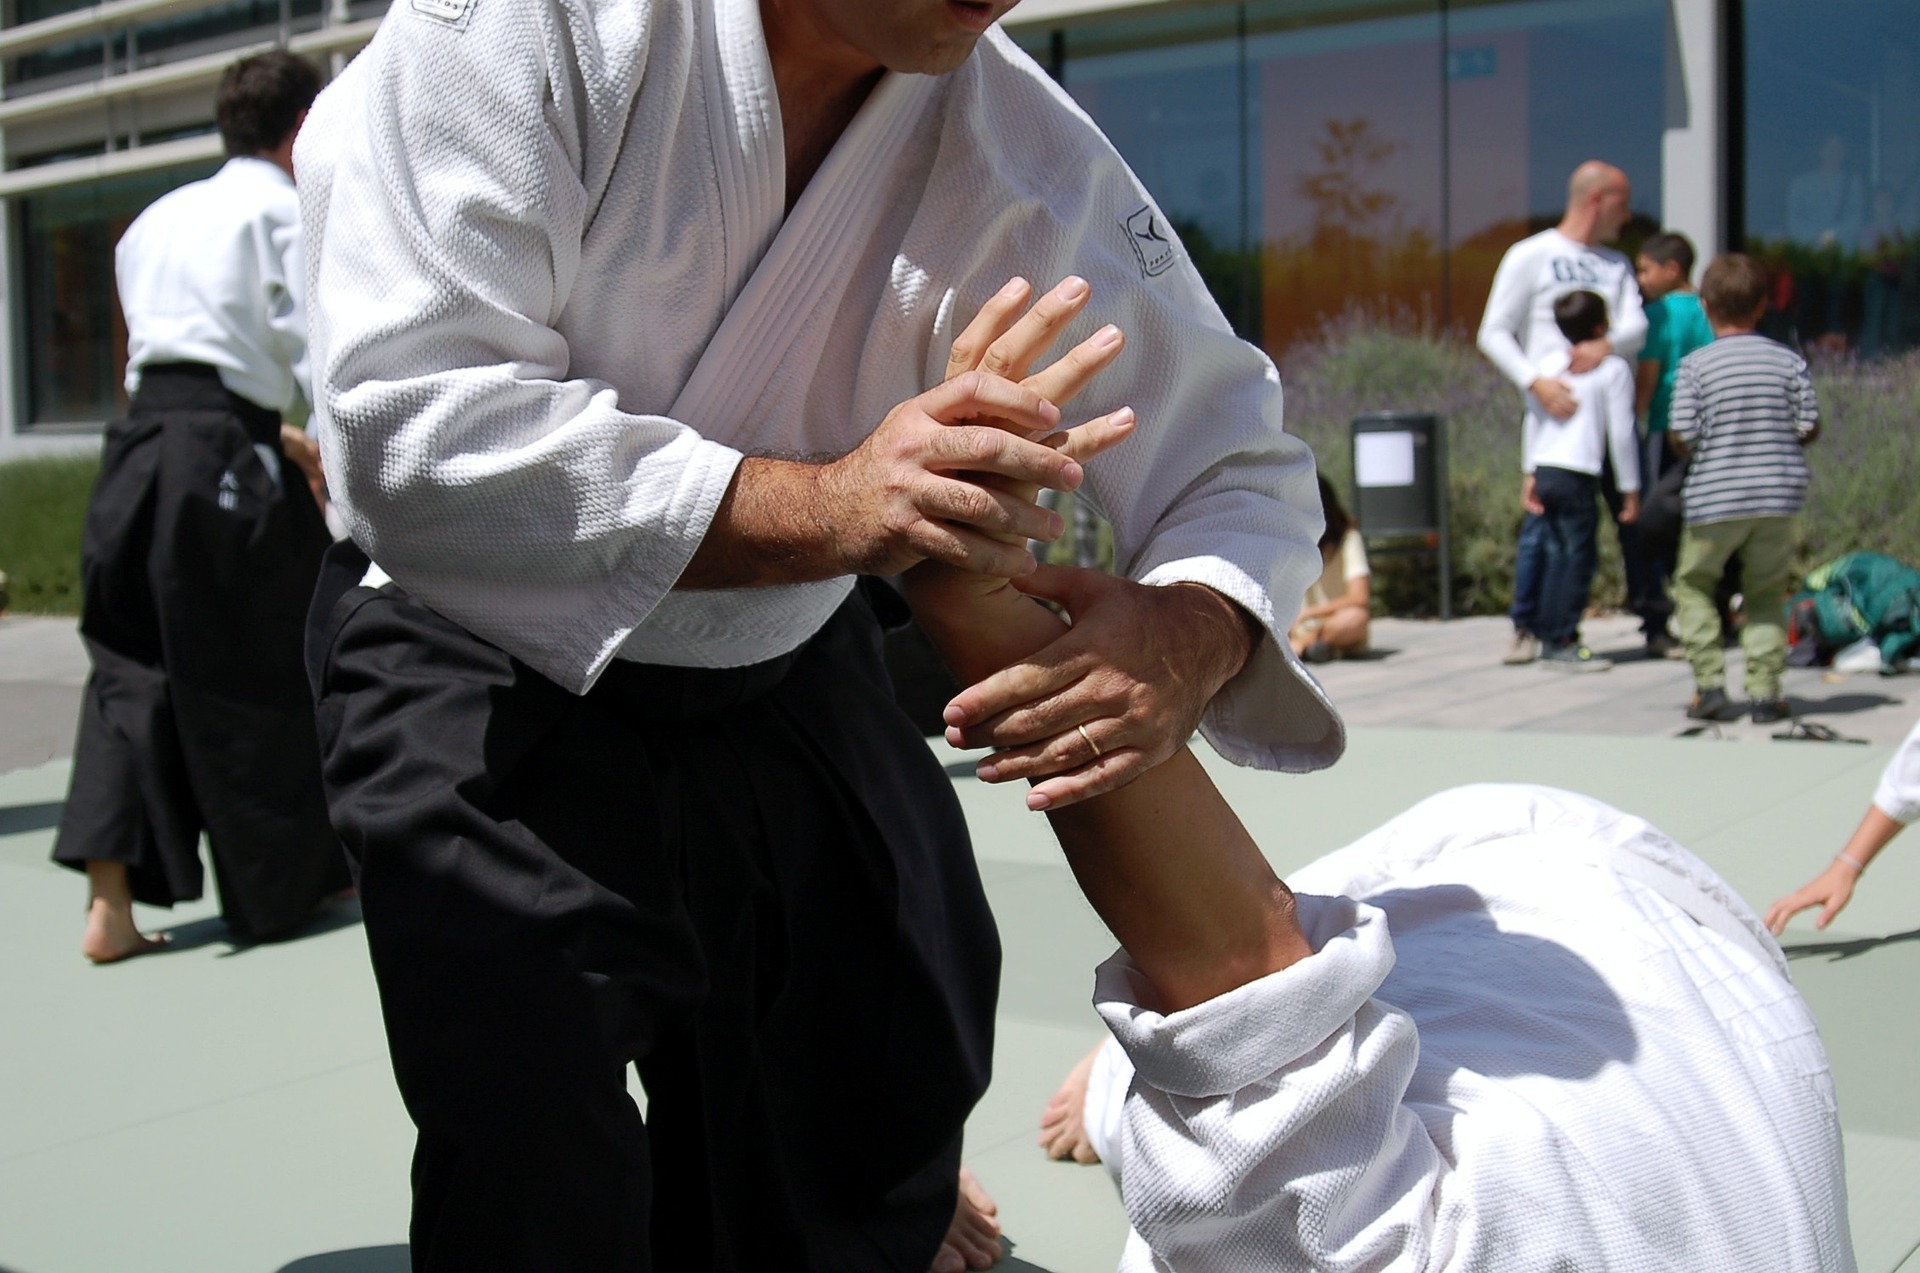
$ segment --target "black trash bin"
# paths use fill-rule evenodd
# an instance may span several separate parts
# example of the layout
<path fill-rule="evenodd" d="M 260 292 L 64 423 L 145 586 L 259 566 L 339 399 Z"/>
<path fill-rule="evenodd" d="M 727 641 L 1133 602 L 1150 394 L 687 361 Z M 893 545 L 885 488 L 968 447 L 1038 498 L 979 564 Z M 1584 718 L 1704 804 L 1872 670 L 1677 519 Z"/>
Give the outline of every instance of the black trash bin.
<path fill-rule="evenodd" d="M 1451 574 L 1445 443 L 1442 418 L 1432 413 L 1378 412 L 1358 416 L 1351 422 L 1352 511 L 1370 553 L 1432 553 L 1436 559 L 1439 617 L 1451 618 Z"/>

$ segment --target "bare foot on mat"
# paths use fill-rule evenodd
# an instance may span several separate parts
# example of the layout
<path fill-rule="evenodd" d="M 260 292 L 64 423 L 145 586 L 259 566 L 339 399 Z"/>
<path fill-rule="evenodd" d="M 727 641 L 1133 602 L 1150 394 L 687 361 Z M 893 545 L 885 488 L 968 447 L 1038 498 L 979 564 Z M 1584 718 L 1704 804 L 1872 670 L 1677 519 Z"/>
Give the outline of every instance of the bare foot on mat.
<path fill-rule="evenodd" d="M 997 1218 L 997 1206 L 970 1170 L 962 1165 L 959 1177 L 959 1194 L 954 1218 L 947 1235 L 931 1267 L 931 1273 L 962 1273 L 966 1269 L 988 1269 L 998 1262 L 1001 1252 L 1001 1229 Z"/>
<path fill-rule="evenodd" d="M 84 956 L 95 964 L 108 964 L 166 948 L 166 938 L 147 937 L 135 927 L 130 910 L 122 911 L 100 899 L 95 899 L 90 906 L 81 948 Z"/>
<path fill-rule="evenodd" d="M 1070 1071 L 1043 1111 L 1038 1143 L 1050 1159 L 1072 1161 L 1082 1164 L 1093 1164 L 1101 1161 L 1086 1132 L 1084 1118 L 1090 1073 L 1099 1049 L 1097 1044 Z"/>

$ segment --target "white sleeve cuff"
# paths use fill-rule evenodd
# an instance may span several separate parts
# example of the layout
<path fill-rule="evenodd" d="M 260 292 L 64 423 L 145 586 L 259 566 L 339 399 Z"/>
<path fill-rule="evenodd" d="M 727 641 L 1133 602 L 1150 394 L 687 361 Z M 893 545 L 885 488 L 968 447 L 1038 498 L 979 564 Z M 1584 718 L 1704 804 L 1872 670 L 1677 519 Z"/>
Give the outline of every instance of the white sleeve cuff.
<path fill-rule="evenodd" d="M 1187 1009 L 1168 1014 L 1156 1010 L 1157 993 L 1123 950 L 1096 969 L 1095 1006 L 1146 1084 L 1169 1095 L 1202 1098 L 1227 1095 L 1264 1080 L 1312 1052 L 1353 1019 L 1393 969 L 1394 955 L 1384 911 L 1349 899 L 1295 895 L 1302 932 L 1316 953 L 1297 963 Z"/>
<path fill-rule="evenodd" d="M 1239 567 L 1221 558 L 1187 559 L 1156 566 L 1139 581 L 1151 586 L 1199 582 L 1240 605 L 1266 629 L 1238 674 L 1219 690 L 1200 722 L 1202 735 L 1221 756 L 1240 766 L 1302 773 L 1329 767 L 1343 754 L 1346 740 L 1344 726 L 1327 697 L 1274 628 L 1278 621 L 1269 592 Z"/>

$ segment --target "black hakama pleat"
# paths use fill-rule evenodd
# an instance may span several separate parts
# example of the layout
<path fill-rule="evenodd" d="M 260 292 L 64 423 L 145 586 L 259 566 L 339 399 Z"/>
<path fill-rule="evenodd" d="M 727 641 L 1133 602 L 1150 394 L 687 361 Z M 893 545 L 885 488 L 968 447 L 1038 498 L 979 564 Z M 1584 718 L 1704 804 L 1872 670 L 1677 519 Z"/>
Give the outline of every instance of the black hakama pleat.
<path fill-rule="evenodd" d="M 94 666 L 83 699 L 71 787 L 53 858 L 79 870 L 91 859 L 124 863 L 137 901 L 163 906 L 200 897 L 205 886 L 197 841 L 206 833 L 224 917 L 236 937 L 250 941 L 284 935 L 308 921 L 321 898 L 347 884 L 346 862 L 326 817 L 310 696 L 301 657 L 304 621 L 329 535 L 304 479 L 281 455 L 276 415 L 226 391 L 213 368 L 175 364 L 147 367 L 129 419 L 110 425 L 82 539 L 83 635 Z M 285 468 L 277 482 L 258 446 Z"/>
<path fill-rule="evenodd" d="M 575 696 L 393 588 L 350 587 L 362 566 L 340 545 L 317 595 L 310 658 L 334 824 L 359 863 L 362 906 L 399 1088 L 417 1127 L 412 1259 L 419 1270 L 925 1270 L 952 1216 L 962 1122 L 988 1083 L 999 946 L 951 784 L 890 696 L 873 611 L 858 595 L 800 651 L 767 664 L 723 671 L 616 663 L 587 695 Z M 636 1063 L 650 1099 L 645 1122 L 623 1088 L 625 1065 Z"/>

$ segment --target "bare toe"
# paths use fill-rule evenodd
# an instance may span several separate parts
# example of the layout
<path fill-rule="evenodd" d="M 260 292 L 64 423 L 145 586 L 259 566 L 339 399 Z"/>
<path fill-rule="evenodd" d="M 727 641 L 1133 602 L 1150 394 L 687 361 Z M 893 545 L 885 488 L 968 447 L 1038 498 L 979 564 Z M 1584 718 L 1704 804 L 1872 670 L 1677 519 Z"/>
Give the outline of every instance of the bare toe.
<path fill-rule="evenodd" d="M 966 1269 L 987 1269 L 997 1263 L 1001 1252 L 1000 1225 L 996 1218 L 997 1206 L 971 1171 L 962 1165 L 958 1182 L 959 1187 L 954 1218 L 933 1267 L 933 1273 L 959 1273 Z"/>
<path fill-rule="evenodd" d="M 1084 1124 L 1085 1106 L 1092 1067 L 1100 1049 L 1097 1044 L 1069 1072 L 1056 1092 L 1049 1100 L 1043 1113 L 1039 1143 L 1049 1158 L 1056 1161 L 1070 1159 L 1083 1165 L 1100 1162 L 1086 1133 Z"/>

